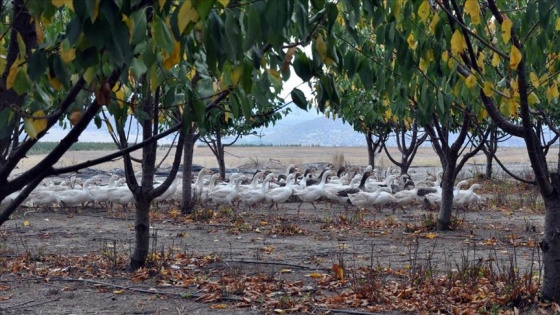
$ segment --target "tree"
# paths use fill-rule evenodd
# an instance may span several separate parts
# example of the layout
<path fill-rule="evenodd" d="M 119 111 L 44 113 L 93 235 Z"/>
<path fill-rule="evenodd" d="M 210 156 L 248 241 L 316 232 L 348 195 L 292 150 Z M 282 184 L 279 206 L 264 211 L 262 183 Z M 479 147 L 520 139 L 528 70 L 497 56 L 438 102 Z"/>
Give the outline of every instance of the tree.
<path fill-rule="evenodd" d="M 560 270 L 556 267 L 560 254 L 560 239 L 557 232 L 560 228 L 560 175 L 549 170 L 543 143 L 538 132 L 541 123 L 558 136 L 558 130 L 548 117 L 557 115 L 558 87 L 557 72 L 559 60 L 558 6 L 555 1 L 518 1 L 514 3 L 505 1 L 448 0 L 436 1 L 418 1 L 366 1 L 362 3 L 342 2 L 339 9 L 345 9 L 344 28 L 352 36 L 367 26 L 374 42 L 386 51 L 387 61 L 384 73 L 375 72 L 379 86 L 389 98 L 400 99 L 414 95 L 419 106 L 418 115 L 422 123 L 428 123 L 436 114 L 438 121 L 445 123 L 454 108 L 465 108 L 460 112 L 455 110 L 455 115 L 469 115 L 478 119 L 489 117 L 505 132 L 524 140 L 535 179 L 546 208 L 544 237 L 541 243 L 544 265 L 543 298 L 560 302 Z M 404 102 L 392 102 L 393 112 L 397 115 L 401 114 Z M 331 47 L 341 42 L 334 36 L 328 36 L 325 45 Z M 388 72 L 392 73 L 392 80 L 387 80 Z M 437 223 L 445 225 L 445 218 Z M 336 97 L 328 97 L 334 102 Z"/>
<path fill-rule="evenodd" d="M 45 177 L 73 171 L 104 162 L 148 144 L 152 139 L 124 151 L 96 160 L 65 168 L 52 167 L 77 139 L 93 119 L 100 123 L 99 110 L 112 96 L 112 89 L 126 71 L 136 43 L 119 39 L 129 37 L 129 29 L 120 17 L 111 19 L 97 16 L 97 9 L 87 7 L 81 2 L 69 9 L 61 2 L 55 2 L 58 7 L 47 1 L 25 1 L 16 0 L 10 5 L 3 1 L 0 10 L 3 19 L 12 22 L 1 26 L 3 36 L 0 40 L 0 52 L 6 53 L 7 59 L 0 59 L 0 70 L 2 77 L 0 84 L 0 203 L 7 204 L 0 215 L 0 224 L 6 222 L 18 206 Z M 55 148 L 38 164 L 14 179 L 10 175 L 20 161 L 39 139 L 45 135 L 56 123 L 63 123 L 68 118 L 72 125 L 71 129 Z M 114 4 L 105 1 L 99 8 L 100 12 L 113 9 Z M 135 8 L 141 9 L 145 3 L 136 3 Z M 122 8 L 129 15 L 131 7 Z"/>
<path fill-rule="evenodd" d="M 395 139 L 400 156 L 400 160 L 395 159 L 388 150 L 386 144 L 383 147 L 384 150 L 391 162 L 400 168 L 400 174 L 407 174 L 410 167 L 418 150 L 427 138 L 429 133 L 422 133 L 415 118 L 413 121 L 408 127 L 405 123 L 397 123 L 393 124 L 393 131 L 395 135 Z"/>

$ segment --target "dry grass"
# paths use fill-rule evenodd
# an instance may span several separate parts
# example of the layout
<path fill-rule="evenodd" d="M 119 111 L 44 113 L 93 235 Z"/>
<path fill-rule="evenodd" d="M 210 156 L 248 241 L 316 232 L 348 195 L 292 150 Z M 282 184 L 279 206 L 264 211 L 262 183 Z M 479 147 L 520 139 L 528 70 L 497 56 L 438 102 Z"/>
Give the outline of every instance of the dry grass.
<path fill-rule="evenodd" d="M 366 147 L 227 147 L 226 152 L 226 166 L 234 168 L 245 165 L 276 165 L 283 167 L 293 163 L 297 165 L 312 163 L 330 163 L 343 161 L 348 165 L 364 166 L 368 164 Z M 56 166 L 67 166 L 102 157 L 110 151 L 73 151 L 65 153 Z M 530 165 L 525 148 L 517 148 L 501 148 L 496 155 L 506 164 L 513 164 Z M 430 167 L 439 168 L 441 163 L 431 147 L 419 149 L 412 167 Z M 194 163 L 207 167 L 217 167 L 217 162 L 211 151 L 206 146 L 195 147 L 194 154 Z M 24 159 L 18 166 L 18 172 L 34 167 L 45 155 L 35 155 Z M 121 159 L 106 163 L 95 167 L 104 170 L 110 170 L 116 168 L 123 168 Z M 377 167 L 383 168 L 393 165 L 383 151 L 375 162 Z M 480 154 L 470 160 L 471 165 L 485 166 L 485 155 Z M 164 161 L 163 166 L 171 165 L 172 151 L 167 161 Z M 400 156 L 396 147 L 389 150 L 396 157 Z M 161 159 L 168 151 L 162 149 L 157 153 Z M 551 162 L 555 162 L 557 152 L 551 152 Z M 133 156 L 140 157 L 139 153 Z"/>

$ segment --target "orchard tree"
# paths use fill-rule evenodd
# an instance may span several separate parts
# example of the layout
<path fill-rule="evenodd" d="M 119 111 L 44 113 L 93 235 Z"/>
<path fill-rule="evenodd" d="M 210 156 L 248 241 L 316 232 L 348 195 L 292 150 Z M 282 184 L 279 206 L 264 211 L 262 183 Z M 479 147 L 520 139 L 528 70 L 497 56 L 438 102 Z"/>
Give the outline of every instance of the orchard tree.
<path fill-rule="evenodd" d="M 560 25 L 557 1 L 517 1 L 437 0 L 405 1 L 386 1 L 342 2 L 340 9 L 344 9 L 343 21 L 346 31 L 354 35 L 364 28 L 372 29 L 370 41 L 382 47 L 386 54 L 386 72 L 374 74 L 383 92 L 392 100 L 407 98 L 413 94 L 418 106 L 417 118 L 426 125 L 434 118 L 445 125 L 452 119 L 467 125 L 466 116 L 479 120 L 489 117 L 505 132 L 525 141 L 529 160 L 546 209 L 544 237 L 540 244 L 543 252 L 544 274 L 542 297 L 548 300 L 560 301 L 560 270 L 557 263 L 560 258 L 560 239 L 557 234 L 560 229 L 560 174 L 549 170 L 544 142 L 539 135 L 539 125 L 545 126 L 558 136 L 558 130 L 548 117 L 558 115 L 558 78 L 560 43 L 559 33 Z M 406 102 L 391 102 L 392 113 L 400 117 Z M 325 47 L 335 47 L 340 43 L 336 36 L 324 36 Z M 448 225 L 447 217 L 440 214 L 437 227 L 444 230 Z M 331 94 L 328 100 L 337 101 Z"/>
<path fill-rule="evenodd" d="M 74 7 L 72 1 L 30 1 L 16 0 L 12 2 L 0 1 L 0 16 L 5 23 L 0 24 L 0 72 L 2 76 L 0 82 L 0 204 L 2 208 L 0 215 L 0 225 L 7 221 L 18 206 L 45 177 L 74 171 L 110 160 L 152 142 L 155 138 L 108 156 L 65 168 L 53 167 L 92 121 L 101 124 L 100 109 L 116 96 L 112 90 L 122 78 L 127 76 L 139 43 L 138 34 L 133 34 L 130 26 L 133 19 L 140 24 L 143 20 L 139 14 L 133 16 L 133 12 L 145 10 L 148 3 L 139 1 L 132 5 L 128 3 L 119 7 L 113 1 L 96 2 L 92 7 L 78 0 Z M 64 124 L 65 120 L 70 122 L 69 131 L 56 147 L 38 164 L 16 177 L 11 176 L 17 165 L 32 147 L 57 123 Z M 161 133 L 160 138 L 178 130 L 181 126 L 175 126 L 172 131 Z M 107 14 L 120 9 L 123 15 Z M 131 17 L 127 25 L 122 16 Z"/>

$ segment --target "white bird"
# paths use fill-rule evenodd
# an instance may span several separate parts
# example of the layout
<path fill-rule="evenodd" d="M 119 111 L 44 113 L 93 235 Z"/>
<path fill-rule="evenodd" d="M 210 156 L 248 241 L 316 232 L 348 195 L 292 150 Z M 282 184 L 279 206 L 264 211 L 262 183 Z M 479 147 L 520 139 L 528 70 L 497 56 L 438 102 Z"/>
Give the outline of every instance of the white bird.
<path fill-rule="evenodd" d="M 202 192 L 202 194 L 200 196 L 200 200 L 203 202 L 205 202 L 209 200 L 209 193 L 215 190 L 217 181 L 220 177 L 220 173 L 216 173 L 211 176 L 208 186 L 204 186 Z"/>
<path fill-rule="evenodd" d="M 310 203 L 316 210 L 316 206 L 313 203 L 322 197 L 326 197 L 325 189 L 325 185 L 327 177 L 332 174 L 332 170 L 326 170 L 323 174 L 320 183 L 317 185 L 306 186 L 303 190 L 299 191 L 294 191 L 293 194 L 297 196 L 301 201 L 298 207 L 298 214 L 303 203 Z"/>
<path fill-rule="evenodd" d="M 237 200 L 239 193 L 239 187 L 241 182 L 247 178 L 244 176 L 237 176 L 233 181 L 233 187 L 227 186 L 218 188 L 214 191 L 209 193 L 209 196 L 214 202 L 228 204 L 233 207 L 234 201 Z"/>
<path fill-rule="evenodd" d="M 348 197 L 351 203 L 359 208 L 365 208 L 369 206 L 376 206 L 380 207 L 390 202 L 394 202 L 396 200 L 394 196 L 390 193 L 388 188 L 382 186 L 373 192 L 363 191 L 358 192 L 353 194 L 349 194 Z"/>
<path fill-rule="evenodd" d="M 436 206 L 441 209 L 442 201 L 442 191 L 441 187 L 437 186 L 436 187 L 436 192 L 426 194 L 424 197 L 431 205 Z M 467 180 L 463 180 L 456 184 L 456 185 L 453 192 L 454 196 L 454 200 L 460 189 L 463 186 L 469 182 Z"/>
<path fill-rule="evenodd" d="M 171 196 L 173 196 L 177 189 L 179 183 L 182 179 L 183 175 L 180 171 L 176 174 L 176 178 L 164 192 L 159 196 L 153 199 L 157 203 L 161 202 L 169 200 Z"/>
<path fill-rule="evenodd" d="M 244 190 L 239 193 L 239 198 L 242 203 L 250 207 L 250 208 L 255 205 L 261 202 L 265 199 L 265 194 L 268 189 L 268 184 L 272 179 L 274 174 L 270 173 L 265 178 L 261 186 L 262 187 L 257 187 L 253 189 L 248 189 Z"/>
<path fill-rule="evenodd" d="M 271 203 L 270 207 L 271 209 L 274 205 L 278 211 L 278 203 L 283 203 L 289 199 L 293 192 L 293 182 L 295 179 L 295 174 L 291 172 L 286 179 L 286 185 L 282 187 L 272 188 L 274 189 L 268 190 L 265 194 L 265 200 Z"/>
<path fill-rule="evenodd" d="M 203 192 L 204 182 L 203 178 L 204 176 L 213 174 L 213 170 L 206 168 L 202 168 L 197 175 L 196 180 L 193 185 L 193 189 L 191 189 L 191 194 L 193 198 L 199 198 Z"/>
<path fill-rule="evenodd" d="M 26 199 L 26 204 L 30 206 L 36 206 L 34 207 L 42 206 L 46 206 L 50 207 L 54 204 L 60 204 L 61 201 L 58 195 L 53 191 L 46 189 L 41 189 L 43 190 L 34 191 L 30 193 L 30 194 Z M 10 197 L 11 195 L 7 196 Z"/>
<path fill-rule="evenodd" d="M 388 175 L 385 180 L 381 182 L 375 181 L 367 181 L 365 185 L 365 190 L 371 192 L 375 191 L 380 187 L 386 187 L 390 189 L 392 189 L 392 185 L 394 180 L 399 177 L 397 176 L 399 175 Z"/>
<path fill-rule="evenodd" d="M 472 185 L 466 190 L 460 190 L 457 195 L 454 199 L 454 203 L 458 205 L 467 205 L 471 203 L 479 203 L 482 199 L 482 197 L 475 193 L 474 190 L 482 188 L 481 184 L 476 183 Z"/>
<path fill-rule="evenodd" d="M 60 201 L 61 205 L 71 206 L 75 206 L 80 205 L 91 200 L 91 195 L 89 190 L 89 186 L 93 183 L 95 179 L 91 178 L 85 181 L 82 189 L 70 189 L 63 191 L 56 192 Z"/>

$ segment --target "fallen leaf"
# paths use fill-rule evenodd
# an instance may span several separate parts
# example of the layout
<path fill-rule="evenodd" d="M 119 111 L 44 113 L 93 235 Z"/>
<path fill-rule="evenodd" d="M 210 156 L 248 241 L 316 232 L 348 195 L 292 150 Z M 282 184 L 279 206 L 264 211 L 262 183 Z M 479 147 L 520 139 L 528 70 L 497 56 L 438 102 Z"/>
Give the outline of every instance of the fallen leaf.
<path fill-rule="evenodd" d="M 437 235 L 439 234 L 433 233 L 429 233 L 425 235 L 425 238 L 429 239 L 433 239 L 439 236 Z"/>
<path fill-rule="evenodd" d="M 337 264 L 333 264 L 332 269 L 334 273 L 336 278 L 339 280 L 343 280 L 344 278 L 344 268 Z"/>
<path fill-rule="evenodd" d="M 123 289 L 119 290 L 113 290 L 113 293 L 116 294 L 122 294 L 126 291 Z"/>
<path fill-rule="evenodd" d="M 283 269 L 282 268 L 281 273 L 291 273 L 294 271 L 290 269 Z"/>
<path fill-rule="evenodd" d="M 27 227 L 31 226 L 30 225 L 29 221 L 25 220 L 24 222 L 23 220 L 23 226 Z"/>
<path fill-rule="evenodd" d="M 219 303 L 221 304 L 215 304 L 211 305 L 211 309 L 227 309 L 228 307 L 228 305 L 224 303 Z"/>
<path fill-rule="evenodd" d="M 322 274 L 314 272 L 315 273 L 312 273 L 308 275 L 306 275 L 307 277 L 314 278 L 322 278 L 323 276 Z"/>

